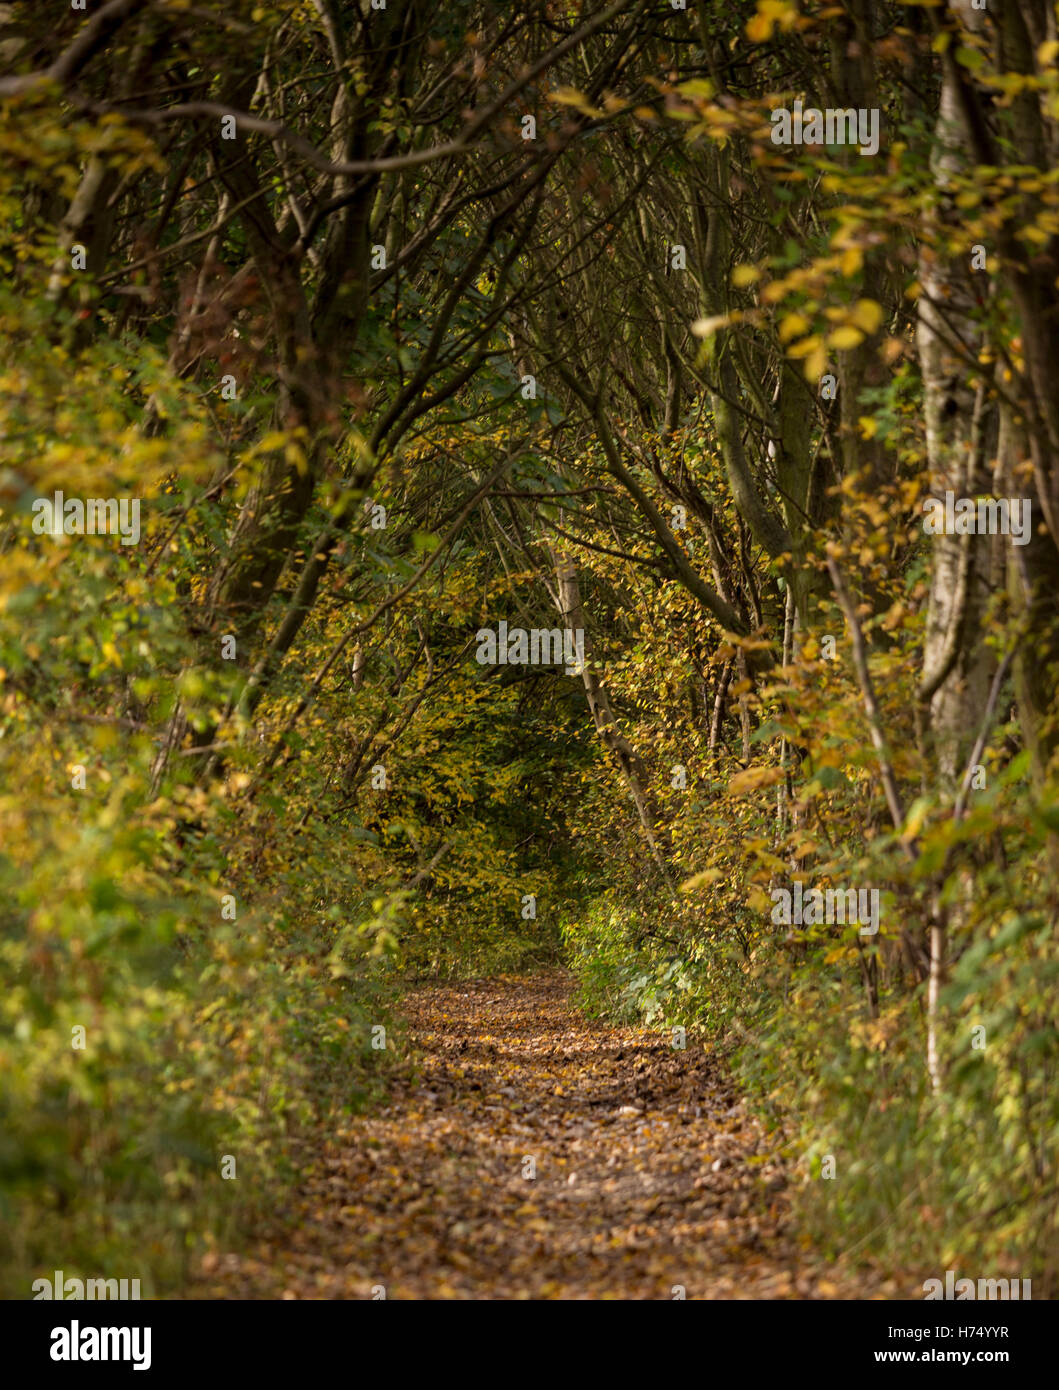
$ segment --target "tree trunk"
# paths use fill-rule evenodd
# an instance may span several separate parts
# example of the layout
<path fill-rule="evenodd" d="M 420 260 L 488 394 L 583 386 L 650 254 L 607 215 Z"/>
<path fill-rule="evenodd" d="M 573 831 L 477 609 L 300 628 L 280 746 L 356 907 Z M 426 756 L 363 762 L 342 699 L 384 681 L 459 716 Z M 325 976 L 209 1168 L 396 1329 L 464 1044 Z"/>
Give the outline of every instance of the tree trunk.
<path fill-rule="evenodd" d="M 620 731 L 611 706 L 609 695 L 590 653 L 577 566 L 573 560 L 550 550 L 558 587 L 553 596 L 567 628 L 585 632 L 581 675 L 590 711 L 600 740 L 618 765 L 635 807 L 650 854 L 668 890 L 672 892 L 674 888 L 660 845 L 656 817 L 647 790 L 648 772 L 640 756 Z"/>

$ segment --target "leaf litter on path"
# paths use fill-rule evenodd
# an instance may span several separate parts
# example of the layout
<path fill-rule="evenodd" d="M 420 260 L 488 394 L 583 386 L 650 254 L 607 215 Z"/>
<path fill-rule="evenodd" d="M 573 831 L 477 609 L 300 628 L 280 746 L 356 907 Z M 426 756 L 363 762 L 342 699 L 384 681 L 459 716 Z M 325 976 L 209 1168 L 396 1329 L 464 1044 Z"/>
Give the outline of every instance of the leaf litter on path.
<path fill-rule="evenodd" d="M 386 1106 L 320 1136 L 318 1154 L 289 1208 L 247 1253 L 207 1256 L 192 1296 L 209 1298 L 366 1299 L 411 1299 L 754 1299 L 882 1296 L 876 1275 L 853 1288 L 822 1261 L 810 1261 L 791 1234 L 786 1175 L 760 1124 L 742 1105 L 721 1065 L 700 1047 L 672 1048 L 667 1033 L 587 1021 L 573 1009 L 571 978 L 555 973 L 417 988 L 403 1002 L 418 1056 L 395 1076 Z"/>

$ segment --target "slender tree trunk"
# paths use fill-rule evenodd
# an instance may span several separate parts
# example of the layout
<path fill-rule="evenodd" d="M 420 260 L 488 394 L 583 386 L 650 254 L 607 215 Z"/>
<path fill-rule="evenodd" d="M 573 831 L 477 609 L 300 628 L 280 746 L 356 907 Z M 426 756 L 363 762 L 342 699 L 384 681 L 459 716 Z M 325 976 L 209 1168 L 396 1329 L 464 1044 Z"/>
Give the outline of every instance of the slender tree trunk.
<path fill-rule="evenodd" d="M 921 257 L 918 344 L 924 387 L 927 450 L 931 496 L 944 503 L 946 491 L 970 500 L 989 490 L 991 480 L 984 458 L 994 424 L 984 385 L 975 391 L 967 383 L 979 350 L 970 244 L 959 259 L 945 261 L 941 252 L 925 244 Z M 973 737 L 977 714 L 984 706 L 992 674 L 992 657 L 981 640 L 983 612 L 990 580 L 993 548 L 987 536 L 942 534 L 933 537 L 923 676 L 918 697 L 929 712 L 930 740 L 943 784 L 954 794 Z M 937 223 L 941 241 L 962 216 L 952 201 L 951 177 L 971 160 L 956 87 L 948 71 L 942 85 L 932 167 L 938 191 Z M 948 933 L 945 914 L 936 901 L 929 931 L 929 970 L 927 1024 L 927 1069 L 934 1092 L 940 1091 L 943 1078 L 939 1035 L 940 997 L 946 974 Z M 954 925 L 962 915 L 958 904 L 949 913 Z"/>
<path fill-rule="evenodd" d="M 647 790 L 648 772 L 640 756 L 621 732 L 614 714 L 607 689 L 591 656 L 576 562 L 552 550 L 551 554 L 557 582 L 557 606 L 568 629 L 585 631 L 584 659 L 581 674 L 590 711 L 600 740 L 617 763 L 634 804 L 650 854 L 668 890 L 675 889 L 660 846 L 656 816 Z"/>

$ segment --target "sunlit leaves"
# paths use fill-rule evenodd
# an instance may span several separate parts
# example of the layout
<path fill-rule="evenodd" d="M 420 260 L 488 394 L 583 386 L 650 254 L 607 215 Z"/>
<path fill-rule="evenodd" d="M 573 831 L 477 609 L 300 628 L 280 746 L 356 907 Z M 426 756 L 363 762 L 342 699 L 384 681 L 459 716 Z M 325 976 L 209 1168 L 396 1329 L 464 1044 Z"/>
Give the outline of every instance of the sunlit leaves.
<path fill-rule="evenodd" d="M 775 28 L 782 33 L 791 31 L 798 24 L 799 14 L 797 6 L 789 0 L 758 0 L 757 13 L 746 23 L 746 35 L 754 43 L 766 42 L 772 35 Z"/>

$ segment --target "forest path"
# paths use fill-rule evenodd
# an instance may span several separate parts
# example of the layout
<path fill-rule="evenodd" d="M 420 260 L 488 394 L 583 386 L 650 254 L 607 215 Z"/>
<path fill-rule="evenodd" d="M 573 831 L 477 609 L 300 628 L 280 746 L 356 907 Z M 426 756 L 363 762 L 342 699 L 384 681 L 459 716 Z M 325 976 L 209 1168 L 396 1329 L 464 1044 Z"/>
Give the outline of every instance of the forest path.
<path fill-rule="evenodd" d="M 573 1009 L 569 976 L 551 974 L 417 988 L 402 1003 L 420 1057 L 396 1076 L 385 1108 L 350 1120 L 327 1138 L 308 1179 L 278 1228 L 244 1256 L 211 1257 L 197 1296 L 371 1299 L 380 1284 L 388 1299 L 453 1298 L 673 1299 L 682 1286 L 688 1299 L 851 1297 L 803 1262 L 788 1232 L 784 1174 L 770 1158 L 764 1134 L 702 1047 L 674 1050 L 668 1034 L 590 1022 Z"/>

